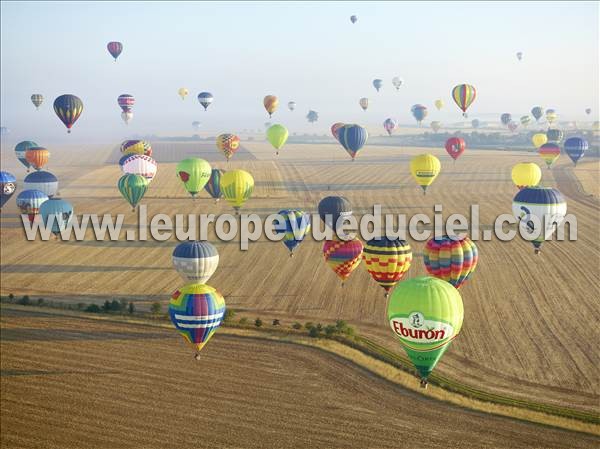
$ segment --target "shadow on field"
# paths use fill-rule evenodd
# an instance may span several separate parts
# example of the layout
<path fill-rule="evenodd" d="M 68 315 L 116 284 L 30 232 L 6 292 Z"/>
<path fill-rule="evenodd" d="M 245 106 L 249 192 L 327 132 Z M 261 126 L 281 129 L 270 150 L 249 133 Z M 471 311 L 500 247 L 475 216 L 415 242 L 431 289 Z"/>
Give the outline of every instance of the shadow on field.
<path fill-rule="evenodd" d="M 112 272 L 135 271 L 164 271 L 164 268 L 156 267 L 115 266 L 97 266 L 65 265 L 50 265 L 28 264 L 21 264 L 17 265 L 8 265 L 2 266 L 2 273 L 76 273 L 99 272 Z M 105 247 L 107 242 L 96 242 L 99 243 L 103 243 Z M 111 242 L 115 244 L 119 242 Z"/>
<path fill-rule="evenodd" d="M 30 376 L 67 375 L 67 374 L 84 375 L 88 376 L 93 375 L 98 375 L 121 374 L 121 372 L 117 371 L 75 371 L 63 370 L 59 371 L 57 370 L 53 371 L 49 370 L 24 370 L 8 369 L 0 370 L 0 377 Z"/>
<path fill-rule="evenodd" d="M 55 341 L 94 341 L 123 340 L 136 340 L 159 339 L 171 338 L 172 337 L 164 333 L 154 332 L 112 332 L 105 330 L 100 330 L 96 331 L 63 329 L 53 328 L 54 329 L 36 328 L 11 328 L 0 330 L 0 340 L 3 342 L 13 342 L 36 341 L 44 342 Z"/>

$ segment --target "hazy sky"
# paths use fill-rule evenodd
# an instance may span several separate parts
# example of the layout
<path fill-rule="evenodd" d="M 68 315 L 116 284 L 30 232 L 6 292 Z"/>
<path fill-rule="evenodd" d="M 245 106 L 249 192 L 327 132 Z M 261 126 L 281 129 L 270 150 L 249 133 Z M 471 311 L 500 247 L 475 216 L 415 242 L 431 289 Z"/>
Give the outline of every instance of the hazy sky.
<path fill-rule="evenodd" d="M 449 96 L 453 85 L 464 82 L 477 86 L 478 95 L 468 117 L 489 120 L 501 112 L 510 112 L 517 118 L 536 105 L 555 108 L 563 120 L 598 120 L 599 74 L 599 8 L 597 2 L 514 2 L 510 3 L 442 2 L 437 3 L 345 2 L 283 3 L 101 2 L 2 2 L 1 123 L 11 129 L 10 140 L 66 140 L 66 130 L 51 110 L 54 97 L 69 92 L 81 97 L 86 107 L 69 138 L 73 142 L 113 142 L 134 133 L 193 134 L 192 121 L 200 120 L 203 132 L 241 132 L 243 128 L 262 129 L 268 118 L 261 101 L 267 93 L 280 97 L 280 107 L 271 121 L 284 124 L 293 132 L 324 132 L 333 122 L 344 121 L 379 127 L 387 116 L 411 124 L 410 106 L 418 102 L 429 106 L 428 120 L 457 121 L 462 117 Z M 128 127 L 122 122 L 116 98 L 124 92 L 135 96 L 134 118 Z M 112 40 L 123 41 L 124 49 L 116 64 L 108 53 L 105 44 Z M 214 93 L 214 102 L 205 113 L 195 97 L 202 91 Z M 37 112 L 29 99 L 32 93 L 44 94 L 46 101 Z M 310 126 L 304 117 L 310 108 L 320 112 L 320 121 Z M 398 93 L 390 83 L 396 74 L 406 81 Z M 372 100 L 366 114 L 357 104 L 364 95 Z M 386 84 L 378 94 L 372 86 L 373 78 L 382 78 Z M 177 95 L 178 87 L 188 87 L 191 93 L 184 102 Z M 440 113 L 432 104 L 439 97 L 447 103 Z M 285 106 L 290 99 L 298 103 L 293 114 Z M 354 13 L 360 18 L 354 26 L 348 18 Z M 595 109 L 591 117 L 584 116 L 586 106 Z M 517 62 L 516 51 L 524 52 L 523 62 Z"/>

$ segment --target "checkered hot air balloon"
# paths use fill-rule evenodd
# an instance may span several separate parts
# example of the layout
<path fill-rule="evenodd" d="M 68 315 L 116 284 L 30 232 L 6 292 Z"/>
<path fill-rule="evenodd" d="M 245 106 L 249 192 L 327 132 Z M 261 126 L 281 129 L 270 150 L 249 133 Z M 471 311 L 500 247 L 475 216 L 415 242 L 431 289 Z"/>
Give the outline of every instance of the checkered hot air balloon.
<path fill-rule="evenodd" d="M 223 153 L 227 161 L 229 161 L 239 148 L 240 144 L 240 138 L 233 134 L 228 133 L 224 133 L 217 136 L 216 141 L 216 145 L 219 150 Z"/>
<path fill-rule="evenodd" d="M 42 94 L 32 94 L 31 96 L 31 100 L 34 105 L 36 108 L 36 110 L 38 110 L 40 105 L 43 103 L 44 98 Z"/>
<path fill-rule="evenodd" d="M 359 239 L 345 241 L 339 240 L 325 241 L 323 248 L 323 253 L 325 261 L 342 281 L 342 284 L 360 264 L 363 251 L 363 244 Z"/>

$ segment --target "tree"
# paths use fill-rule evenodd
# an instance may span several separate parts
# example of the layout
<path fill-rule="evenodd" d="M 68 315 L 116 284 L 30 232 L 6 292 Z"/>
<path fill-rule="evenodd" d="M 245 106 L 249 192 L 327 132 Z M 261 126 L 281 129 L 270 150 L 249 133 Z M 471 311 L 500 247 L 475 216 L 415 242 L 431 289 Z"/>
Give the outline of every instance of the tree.
<path fill-rule="evenodd" d="M 95 304 L 91 304 L 86 307 L 85 312 L 94 313 L 99 313 L 103 310 L 97 305 Z"/>
<path fill-rule="evenodd" d="M 340 319 L 336 320 L 335 326 L 338 331 L 343 332 L 347 327 L 347 323 L 343 320 Z"/>
<path fill-rule="evenodd" d="M 311 327 L 309 331 L 309 336 L 315 338 L 319 337 L 320 332 L 318 328 L 316 327 Z"/>
<path fill-rule="evenodd" d="M 279 319 L 275 319 L 272 321 L 272 325 L 274 326 L 278 326 L 280 325 L 280 321 Z"/>
<path fill-rule="evenodd" d="M 235 311 L 232 309 L 227 308 L 224 314 L 224 321 L 227 322 L 232 320 L 235 316 Z"/>
<path fill-rule="evenodd" d="M 18 302 L 19 304 L 24 305 L 29 305 L 30 303 L 30 299 L 28 295 L 24 295 Z"/>
<path fill-rule="evenodd" d="M 261 327 L 263 323 L 261 319 L 260 318 L 256 318 L 255 322 L 255 326 L 257 327 Z"/>
<path fill-rule="evenodd" d="M 324 328 L 325 334 L 329 337 L 330 337 L 337 333 L 338 333 L 338 331 L 335 325 L 328 325 Z"/>
<path fill-rule="evenodd" d="M 102 307 L 103 311 L 106 313 L 110 312 L 111 308 L 111 304 L 109 300 L 105 300 L 105 301 Z"/>
<path fill-rule="evenodd" d="M 110 311 L 113 312 L 119 312 L 121 309 L 121 304 L 118 300 L 114 299 L 113 300 L 110 304 Z"/>
<path fill-rule="evenodd" d="M 14 294 L 10 293 L 8 296 L 9 299 L 12 300 L 14 299 Z"/>
<path fill-rule="evenodd" d="M 135 311 L 135 306 L 133 302 L 129 302 L 128 307 L 128 312 L 129 314 L 133 314 Z"/>
<path fill-rule="evenodd" d="M 44 298 L 38 298 L 37 302 L 38 306 L 43 306 L 45 302 Z"/>
<path fill-rule="evenodd" d="M 162 307 L 161 303 L 156 301 L 157 302 L 153 302 L 151 306 L 151 312 L 153 315 L 157 315 L 162 311 Z"/>
<path fill-rule="evenodd" d="M 302 328 L 302 324 L 298 322 L 294 322 L 296 323 L 293 323 L 292 328 L 296 330 L 300 330 Z"/>

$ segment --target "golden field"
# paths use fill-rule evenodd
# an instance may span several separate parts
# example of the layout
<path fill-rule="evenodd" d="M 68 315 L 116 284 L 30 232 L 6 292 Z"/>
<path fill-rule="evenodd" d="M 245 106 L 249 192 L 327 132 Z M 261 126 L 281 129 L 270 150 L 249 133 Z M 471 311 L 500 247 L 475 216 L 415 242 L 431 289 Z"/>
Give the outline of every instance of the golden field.
<path fill-rule="evenodd" d="M 578 242 L 546 242 L 541 255 L 536 257 L 528 241 L 477 241 L 481 257 L 477 271 L 461 291 L 465 307 L 465 320 L 462 331 L 435 370 L 474 387 L 519 398 L 593 412 L 598 410 L 600 395 L 598 379 L 599 298 L 598 269 L 600 265 L 598 160 L 582 160 L 575 169 L 563 154 L 552 170 L 543 169 L 543 185 L 555 186 L 567 197 L 568 211 L 578 218 Z M 519 161 L 543 162 L 531 152 L 468 150 L 454 165 L 444 150 L 366 146 L 353 163 L 339 145 L 287 145 L 276 158 L 273 150 L 263 142 L 243 142 L 243 148 L 228 165 L 211 143 L 156 143 L 152 146 L 160 168 L 143 201 L 150 215 L 157 213 L 222 213 L 232 211 L 224 200 L 216 204 L 206 195 L 192 201 L 175 176 L 175 161 L 194 155 L 208 160 L 215 168 L 242 168 L 252 173 L 256 183 L 255 194 L 242 210 L 264 216 L 284 208 L 300 208 L 313 213 L 322 196 L 343 195 L 350 199 L 357 216 L 369 211 L 373 204 L 381 204 L 385 212 L 411 215 L 424 212 L 433 218 L 433 204 L 442 204 L 444 217 L 456 212 L 468 215 L 470 204 L 479 204 L 481 228 L 486 230 L 500 213 L 511 213 L 511 203 L 516 190 L 510 179 L 510 168 Z M 262 238 L 243 253 L 236 242 L 222 242 L 212 239 L 221 256 L 220 267 L 209 283 L 223 292 L 229 306 L 250 317 L 279 318 L 285 326 L 295 321 L 331 321 L 342 317 L 378 343 L 401 352 L 386 323 L 384 293 L 361 265 L 343 287 L 322 258 L 320 243 L 308 240 L 301 245 L 291 260 L 283 244 Z M 171 265 L 171 253 L 177 241 L 94 241 L 90 232 L 84 242 L 26 242 L 13 199 L 2 212 L 2 272 L 1 293 L 83 302 L 120 298 L 138 301 L 140 308 L 156 300 L 167 303 L 170 293 L 183 283 Z M 121 173 L 116 163 L 116 150 L 111 145 L 53 149 L 48 169 L 59 177 L 61 196 L 73 203 L 76 213 L 126 213 L 127 230 L 136 227 L 136 218 L 115 187 Z M 411 156 L 429 151 L 442 159 L 442 172 L 425 197 L 410 176 L 408 165 Z M 241 344 L 237 351 L 273 353 L 273 359 L 282 350 L 250 342 L 222 341 L 217 337 L 209 344 L 212 356 L 226 358 L 217 348 Z M 167 339 L 152 363 L 169 365 L 169 358 L 190 355 Z M 415 259 L 407 277 L 423 275 L 422 252 L 424 242 L 410 241 Z M 24 169 L 18 168 L 10 147 L 2 150 L 2 165 L 23 179 Z M 97 349 L 113 356 L 112 363 L 127 362 L 104 340 Z M 310 365 L 313 355 L 298 355 Z"/>

